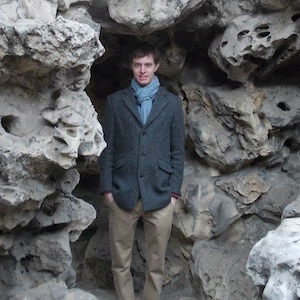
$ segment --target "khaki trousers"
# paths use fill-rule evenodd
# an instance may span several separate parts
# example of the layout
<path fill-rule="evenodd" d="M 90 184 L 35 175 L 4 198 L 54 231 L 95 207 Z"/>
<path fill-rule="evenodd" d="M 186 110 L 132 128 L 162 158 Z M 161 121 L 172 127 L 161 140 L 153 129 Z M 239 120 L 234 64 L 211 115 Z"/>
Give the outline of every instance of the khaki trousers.
<path fill-rule="evenodd" d="M 146 276 L 143 297 L 144 300 L 159 300 L 163 282 L 164 272 L 164 263 L 166 250 L 171 231 L 173 218 L 173 206 L 171 203 L 167 206 L 159 210 L 148 212 L 143 211 L 142 202 L 138 201 L 137 205 L 133 211 L 125 211 L 119 208 L 115 201 L 110 205 L 109 222 L 110 241 L 112 264 L 112 271 L 116 293 L 118 300 L 135 300 L 133 283 L 131 271 L 132 251 L 136 227 L 139 219 L 141 218 L 143 222 L 145 235 L 146 261 Z"/>

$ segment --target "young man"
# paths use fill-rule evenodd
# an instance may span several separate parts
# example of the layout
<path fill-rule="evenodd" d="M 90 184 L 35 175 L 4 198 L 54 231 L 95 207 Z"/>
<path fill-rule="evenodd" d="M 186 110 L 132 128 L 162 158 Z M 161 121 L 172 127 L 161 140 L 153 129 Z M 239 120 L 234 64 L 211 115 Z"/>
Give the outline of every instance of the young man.
<path fill-rule="evenodd" d="M 167 244 L 170 236 L 172 226 L 174 202 L 180 193 L 183 176 L 184 154 L 184 131 L 182 106 L 179 98 L 162 87 L 155 73 L 159 67 L 159 52 L 153 47 L 146 43 L 138 43 L 130 52 L 129 61 L 133 76 L 130 86 L 109 96 L 107 100 L 104 127 L 104 136 L 107 143 L 107 147 L 100 156 L 100 178 L 101 190 L 109 207 L 109 220 L 110 242 L 112 261 L 112 269 L 117 297 L 120 300 L 131 300 L 135 299 L 131 272 L 130 271 L 135 230 L 139 219 L 143 220 L 146 248 L 146 266 L 147 270 L 144 291 L 144 300 L 156 300 L 160 298 L 164 273 L 164 262 Z"/>

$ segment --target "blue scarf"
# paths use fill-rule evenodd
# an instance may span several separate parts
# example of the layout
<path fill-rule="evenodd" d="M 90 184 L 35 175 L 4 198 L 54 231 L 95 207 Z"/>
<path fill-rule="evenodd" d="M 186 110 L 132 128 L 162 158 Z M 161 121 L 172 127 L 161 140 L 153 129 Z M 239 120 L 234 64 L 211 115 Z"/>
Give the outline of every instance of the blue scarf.
<path fill-rule="evenodd" d="M 160 82 L 157 76 L 154 76 L 153 80 L 147 85 L 143 87 L 142 87 L 138 84 L 134 78 L 131 81 L 131 86 L 135 92 L 135 95 L 137 99 L 138 105 L 138 110 L 140 114 L 142 121 L 143 124 L 145 124 L 150 113 L 153 105 L 153 101 L 159 88 L 160 84 Z"/>

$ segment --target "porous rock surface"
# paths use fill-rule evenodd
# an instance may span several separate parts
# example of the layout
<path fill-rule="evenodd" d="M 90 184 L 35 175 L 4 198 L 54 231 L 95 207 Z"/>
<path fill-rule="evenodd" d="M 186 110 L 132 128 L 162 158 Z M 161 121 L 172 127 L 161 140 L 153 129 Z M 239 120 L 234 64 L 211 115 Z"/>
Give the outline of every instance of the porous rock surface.
<path fill-rule="evenodd" d="M 137 1 L 61 0 L 15 0 L 0 2 L 0 93 L 1 97 L 0 110 L 0 290 L 3 299 L 115 299 L 110 268 L 107 210 L 98 191 L 98 171 L 97 159 L 106 145 L 101 125 L 107 95 L 127 85 L 131 75 L 121 61 L 126 47 L 138 40 L 146 40 L 161 49 L 162 59 L 158 74 L 162 83 L 181 98 L 185 117 L 186 139 L 186 157 L 182 194 L 176 205 L 173 232 L 167 251 L 165 276 L 162 299 L 209 299 L 213 300 L 292 299 L 299 297 L 298 255 L 300 164 L 299 90 L 300 76 L 299 33 L 300 0 L 262 0 L 223 1 L 215 0 Z M 137 295 L 142 295 L 145 266 L 145 253 L 142 228 L 139 223 L 134 248 L 132 271 Z"/>
<path fill-rule="evenodd" d="M 84 90 L 90 79 L 90 69 L 95 59 L 103 54 L 104 49 L 99 40 L 98 33 L 88 25 L 73 21 L 57 15 L 61 8 L 59 3 L 44 1 L 1 1 L 1 37 L 0 54 L 1 58 L 0 149 L 0 229 L 0 278 L 1 299 L 68 299 L 70 293 L 79 294 L 75 298 L 88 299 L 88 294 L 84 297 L 77 291 L 67 291 L 76 283 L 76 276 L 72 264 L 72 255 L 70 244 L 78 239 L 82 231 L 88 227 L 96 217 L 96 212 L 93 206 L 73 195 L 72 192 L 80 180 L 80 175 L 76 167 L 78 157 L 88 158 L 94 156 L 99 156 L 105 145 L 101 126 L 97 119 L 97 113 Z"/>

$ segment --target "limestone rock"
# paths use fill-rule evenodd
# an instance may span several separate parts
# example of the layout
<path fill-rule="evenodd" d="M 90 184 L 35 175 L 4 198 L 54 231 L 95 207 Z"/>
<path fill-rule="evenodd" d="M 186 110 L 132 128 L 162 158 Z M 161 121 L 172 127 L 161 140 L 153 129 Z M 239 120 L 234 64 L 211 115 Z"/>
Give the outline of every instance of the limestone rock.
<path fill-rule="evenodd" d="M 45 299 L 56 299 L 58 298 L 64 300 L 70 300 L 74 299 L 79 300 L 95 300 L 100 299 L 94 295 L 75 288 L 68 290 L 66 286 L 61 283 L 57 283 L 54 281 L 50 282 L 52 281 L 42 284 L 35 288 L 25 292 L 22 292 L 10 298 L 10 300 L 23 300 L 25 296 L 27 298 L 25 299 L 38 300 L 42 298 Z M 110 298 L 105 298 L 108 299 Z"/>
<path fill-rule="evenodd" d="M 298 218 L 300 215 L 300 197 L 298 196 L 296 200 L 297 201 L 294 201 L 285 207 L 285 208 L 282 214 L 282 219 L 291 218 Z"/>
<path fill-rule="evenodd" d="M 55 69 L 58 65 L 62 69 L 78 68 L 82 71 L 88 70 L 91 66 L 94 60 L 104 53 L 104 49 L 100 42 L 96 33 L 90 26 L 69 20 L 67 20 L 59 15 L 52 23 L 45 23 L 32 20 L 19 20 L 17 24 L 13 25 L 9 23 L 2 23 L 2 28 L 1 35 L 3 41 L 0 46 L 0 53 L 1 61 L 0 68 L 3 75 L 1 79 L 2 83 L 13 77 L 23 76 L 40 77 L 45 76 L 51 69 Z M 12 60 L 14 56 L 18 57 L 18 60 Z M 13 47 L 10 41 L 14 40 Z"/>
<path fill-rule="evenodd" d="M 271 186 L 270 190 L 266 193 L 261 195 L 259 199 L 252 204 L 254 205 L 248 206 L 243 208 L 243 212 L 248 215 L 254 214 L 258 216 L 267 222 L 279 225 L 282 215 L 285 209 L 289 204 L 294 202 L 299 194 L 300 190 L 299 184 L 287 176 L 283 173 L 277 174 L 274 172 L 270 172 L 265 176 L 268 177 L 268 182 Z"/>
<path fill-rule="evenodd" d="M 227 75 L 232 80 L 241 82 L 245 82 L 252 79 L 259 71 L 263 77 L 274 71 L 288 60 L 299 51 L 299 42 L 296 16 L 298 12 L 286 10 L 278 13 L 262 15 L 254 17 L 247 15 L 236 17 L 222 34 L 215 38 L 210 47 L 209 54 L 211 58 Z"/>
<path fill-rule="evenodd" d="M 245 88 L 225 91 L 224 89 L 205 89 L 191 85 L 182 86 L 189 100 L 189 113 L 187 117 L 188 134 L 193 142 L 195 149 L 199 156 L 205 160 L 211 165 L 220 170 L 227 171 L 235 170 L 248 163 L 260 156 L 264 157 L 271 154 L 274 151 L 268 139 L 268 135 L 270 127 L 269 121 L 259 114 L 257 106 L 261 99 L 264 95 L 258 91 L 249 91 Z"/>
<path fill-rule="evenodd" d="M 299 271 L 299 253 L 300 249 L 299 234 L 300 219 L 297 217 L 292 218 L 283 219 L 279 227 L 276 229 L 270 232 L 251 249 L 247 263 L 247 272 L 252 278 L 255 284 L 263 287 L 262 299 L 288 299 L 299 298 L 300 294 L 297 274 Z"/>
<path fill-rule="evenodd" d="M 283 164 L 282 169 L 292 176 L 296 181 L 299 181 L 300 177 L 300 164 L 299 155 L 297 154 L 292 153 Z"/>
<path fill-rule="evenodd" d="M 148 0 L 137 1 L 133 0 L 122 2 L 114 0 L 108 0 L 107 4 L 110 17 L 117 22 L 128 26 L 133 29 L 147 32 L 165 28 L 173 24 L 177 19 L 181 18 L 200 7 L 203 4 L 204 0 L 176 1 L 171 2 L 166 0 L 160 1 L 156 0 L 152 1 Z"/>
<path fill-rule="evenodd" d="M 235 202 L 230 198 L 224 194 L 218 193 L 213 179 L 214 169 L 208 169 L 203 165 L 199 164 L 195 159 L 188 159 L 186 163 L 184 180 L 182 190 L 182 194 L 181 199 L 177 201 L 173 225 L 180 230 L 185 237 L 194 241 L 201 239 L 209 239 L 219 235 L 228 229 L 228 227 L 241 217 L 241 215 L 238 211 Z"/>
<path fill-rule="evenodd" d="M 252 239 L 255 235 L 255 240 L 262 236 L 271 227 L 256 219 L 243 222 L 238 222 L 220 238 L 210 241 L 201 240 L 196 242 L 193 247 L 190 263 L 190 269 L 195 279 L 202 288 L 203 297 L 212 299 L 233 300 L 247 299 L 252 300 L 259 291 L 255 289 L 250 277 L 246 275 L 246 270 L 245 265 L 253 243 Z"/>
<path fill-rule="evenodd" d="M 0 121 L 0 226 L 1 232 L 0 241 L 1 297 L 19 299 L 25 295 L 31 299 L 52 298 L 70 299 L 74 297 L 87 299 L 82 291 L 73 291 L 68 295 L 67 287 L 71 287 L 75 284 L 76 276 L 72 266 L 72 255 L 70 246 L 93 221 L 96 217 L 96 212 L 93 206 L 71 195 L 81 176 L 76 168 L 78 157 L 98 157 L 106 145 L 97 114 L 90 99 L 84 91 L 90 80 L 90 69 L 94 61 L 104 53 L 104 48 L 99 39 L 99 33 L 88 24 L 65 18 L 57 14 L 66 11 L 72 5 L 90 1 L 43 1 L 36 1 L 12 1 L 0 5 L 1 34 L 0 53 L 1 88 Z M 60 283 L 52 285 L 54 281 Z M 90 295 L 90 299 L 96 299 Z"/>
<path fill-rule="evenodd" d="M 266 9 L 274 10 L 281 10 L 288 7 L 293 1 L 289 0 L 288 1 L 282 0 L 275 0 L 277 1 L 271 0 L 255 0 L 254 3 L 255 3 Z"/>
<path fill-rule="evenodd" d="M 220 187 L 229 194 L 240 201 L 244 204 L 250 204 L 254 202 L 263 194 L 267 193 L 271 187 L 271 183 L 266 173 L 260 172 L 256 170 L 247 172 L 249 174 L 243 174 L 240 172 L 238 172 L 239 176 L 234 176 L 234 178 L 223 179 L 217 180 L 216 185 Z"/>
<path fill-rule="evenodd" d="M 298 95 L 300 90 L 299 87 L 289 84 L 283 86 L 281 85 L 275 86 L 271 85 L 265 88 L 264 89 L 265 93 L 265 97 L 261 104 L 261 110 L 262 114 L 266 117 L 273 128 L 281 128 L 292 127 L 299 122 L 297 110 L 298 104 Z M 299 136 L 298 130 L 296 128 L 293 135 L 296 141 Z M 288 133 L 286 138 L 288 138 Z"/>
<path fill-rule="evenodd" d="M 236 0 L 228 2 L 222 2 L 218 0 L 207 1 L 197 0 L 191 0 L 187 1 L 179 0 L 171 3 L 167 1 L 148 1 L 150 0 L 136 1 L 132 0 L 126 1 L 120 5 L 120 2 L 113 0 L 108 2 L 98 1 L 92 1 L 89 11 L 95 21 L 100 23 L 105 31 L 113 33 L 122 34 L 138 35 L 151 33 L 175 26 L 181 21 L 185 21 L 179 24 L 188 31 L 196 31 L 200 29 L 210 29 L 217 26 L 223 27 L 239 14 L 250 13 L 255 11 L 253 1 L 245 0 Z"/>

